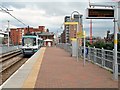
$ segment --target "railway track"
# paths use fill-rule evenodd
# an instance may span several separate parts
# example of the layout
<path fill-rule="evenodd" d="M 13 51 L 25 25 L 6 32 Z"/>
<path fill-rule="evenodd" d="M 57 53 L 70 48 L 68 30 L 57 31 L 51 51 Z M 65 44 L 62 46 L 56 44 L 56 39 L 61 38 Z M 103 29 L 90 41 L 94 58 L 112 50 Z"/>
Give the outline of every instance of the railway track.
<path fill-rule="evenodd" d="M 28 59 L 29 58 L 25 58 L 22 54 L 20 50 L 18 50 L 4 54 L 1 56 L 0 57 L 0 78 L 1 82 L 0 80 L 0 85 L 4 83 L 17 69 L 18 71 L 18 68 L 24 64 Z"/>

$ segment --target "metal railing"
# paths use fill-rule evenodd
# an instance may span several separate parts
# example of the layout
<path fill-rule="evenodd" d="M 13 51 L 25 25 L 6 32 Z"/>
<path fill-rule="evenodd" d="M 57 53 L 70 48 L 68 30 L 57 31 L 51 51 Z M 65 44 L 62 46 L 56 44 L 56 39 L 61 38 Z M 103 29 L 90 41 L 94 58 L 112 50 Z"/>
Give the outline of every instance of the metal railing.
<path fill-rule="evenodd" d="M 17 46 L 8 46 L 10 47 L 4 46 L 0 47 L 0 54 L 3 54 L 11 51 L 16 50 L 21 48 L 21 45 Z"/>
<path fill-rule="evenodd" d="M 97 48 L 93 47 L 95 48 L 90 47 L 86 47 L 86 60 L 87 60 L 97 65 L 99 65 L 99 66 L 111 71 L 112 73 L 113 71 L 113 66 L 114 54 L 114 50 L 107 50 L 102 48 L 102 49 Z M 69 44 L 59 43 L 61 44 L 56 45 L 59 47 L 70 53 L 72 56 L 72 46 Z M 84 50 L 83 52 L 84 48 L 83 47 L 79 47 L 78 54 L 79 52 L 79 57 L 83 58 L 83 54 Z M 118 63 L 118 71 L 120 75 L 120 52 L 117 52 L 118 54 L 117 53 L 118 57 L 117 56 Z"/>
<path fill-rule="evenodd" d="M 102 48 L 102 49 L 97 48 L 93 47 L 95 48 L 90 47 L 86 47 L 86 59 L 89 61 L 93 62 L 95 64 L 99 65 L 99 66 L 104 68 L 113 72 L 113 66 L 114 54 L 114 50 L 107 50 Z M 120 75 L 120 52 L 116 52 L 118 53 L 117 61 L 118 59 L 118 71 Z M 83 57 L 83 47 L 80 47 L 79 50 L 79 56 Z"/>
<path fill-rule="evenodd" d="M 67 43 L 68 44 L 60 43 L 56 45 L 58 46 L 56 47 L 60 47 L 60 48 L 65 50 L 66 51 L 70 53 L 71 56 L 72 54 L 72 48 L 71 44 Z"/>

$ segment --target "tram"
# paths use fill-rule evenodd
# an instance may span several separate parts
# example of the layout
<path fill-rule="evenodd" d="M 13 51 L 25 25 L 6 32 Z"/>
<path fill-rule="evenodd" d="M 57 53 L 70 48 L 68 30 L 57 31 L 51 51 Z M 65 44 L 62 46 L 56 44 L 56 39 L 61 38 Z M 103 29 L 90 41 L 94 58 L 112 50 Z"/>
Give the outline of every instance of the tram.
<path fill-rule="evenodd" d="M 38 37 L 38 35 L 34 34 L 29 34 L 31 33 L 24 35 L 22 38 L 22 53 L 25 55 L 29 55 L 33 54 L 39 50 L 41 46 L 43 46 L 44 41 L 43 40 L 43 39 Z"/>

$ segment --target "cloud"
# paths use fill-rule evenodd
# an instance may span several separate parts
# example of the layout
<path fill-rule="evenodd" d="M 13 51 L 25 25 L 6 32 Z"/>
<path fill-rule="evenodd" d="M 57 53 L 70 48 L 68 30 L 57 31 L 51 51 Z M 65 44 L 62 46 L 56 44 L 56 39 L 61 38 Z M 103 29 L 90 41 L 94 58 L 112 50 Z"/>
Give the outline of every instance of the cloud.
<path fill-rule="evenodd" d="M 31 26 L 34 27 L 39 27 L 37 26 L 42 25 L 47 26 L 45 27 L 51 30 L 49 31 L 52 31 L 57 32 L 55 31 L 60 30 L 60 27 L 64 21 L 64 17 L 67 15 L 69 15 L 70 16 L 73 11 L 76 10 L 83 14 L 83 23 L 85 27 L 86 30 L 89 30 L 89 20 L 84 19 L 86 18 L 85 13 L 86 15 L 86 10 L 85 10 L 88 6 L 88 0 L 84 0 L 83 2 L 79 0 L 80 1 L 76 0 L 60 0 L 56 1 L 52 0 L 48 1 L 47 0 L 41 1 L 37 0 L 32 1 L 24 0 L 19 1 L 17 0 L 9 1 L 11 0 L 3 0 L 2 2 L 2 6 L 3 5 L 9 9 L 10 9 L 14 10 L 11 12 L 10 13 L 26 24 Z M 103 30 L 111 29 L 112 31 L 112 21 L 108 20 L 93 20 L 93 30 L 96 30 L 93 32 L 97 34 L 95 35 L 99 35 L 98 32 L 101 33 L 101 37 L 102 36 L 104 32 L 100 32 L 98 31 Z M 11 27 L 26 27 L 19 22 L 7 14 L 2 12 L 0 12 L 0 20 L 2 20 L 2 27 L 0 25 L 0 29 L 1 28 L 7 28 L 7 20 L 10 20 Z M 101 2 L 105 0 L 103 0 L 91 0 L 91 2 Z M 111 0 L 109 0 L 104 1 L 107 2 Z"/>
<path fill-rule="evenodd" d="M 11 0 L 13 1 L 9 0 L 1 0 L 1 2 L 88 2 L 88 0 L 83 0 L 85 1 L 81 0 L 73 0 L 75 1 L 71 0 L 43 0 L 45 1 L 41 0 Z M 109 1 L 113 2 L 116 0 L 91 0 L 91 2 L 111 2 Z"/>
<path fill-rule="evenodd" d="M 8 6 L 6 5 L 8 4 L 5 4 L 8 8 L 13 10 L 13 12 L 11 12 L 11 14 L 18 18 L 26 23 L 34 26 L 40 24 L 44 24 L 49 26 L 47 27 L 51 26 L 55 26 L 55 25 L 63 23 L 65 15 L 69 15 L 73 12 L 70 12 L 78 8 L 79 5 L 82 10 L 81 6 L 82 7 L 83 5 L 80 6 L 79 4 L 75 3 L 55 3 L 57 2 L 51 3 L 32 3 L 28 2 L 30 3 L 25 3 L 23 4 L 19 3 L 19 5 L 14 3 L 15 4 L 10 5 L 10 2 Z M 6 18 L 6 14 L 5 17 L 3 14 L 2 18 Z M 10 19 L 10 16 L 7 15 L 7 19 L 9 17 Z M 16 6 L 18 5 L 19 7 Z"/>

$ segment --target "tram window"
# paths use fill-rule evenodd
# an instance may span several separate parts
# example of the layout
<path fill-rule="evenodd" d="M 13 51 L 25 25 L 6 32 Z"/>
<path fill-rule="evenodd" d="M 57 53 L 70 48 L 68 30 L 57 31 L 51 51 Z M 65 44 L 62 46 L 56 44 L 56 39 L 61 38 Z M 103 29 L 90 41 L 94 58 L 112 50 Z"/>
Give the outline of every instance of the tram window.
<path fill-rule="evenodd" d="M 36 44 L 36 39 L 34 37 L 33 42 L 33 46 L 37 45 Z"/>
<path fill-rule="evenodd" d="M 24 46 L 24 39 L 22 39 L 22 46 Z"/>

